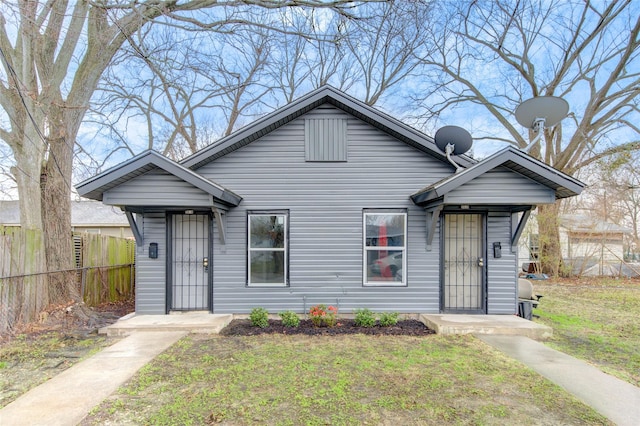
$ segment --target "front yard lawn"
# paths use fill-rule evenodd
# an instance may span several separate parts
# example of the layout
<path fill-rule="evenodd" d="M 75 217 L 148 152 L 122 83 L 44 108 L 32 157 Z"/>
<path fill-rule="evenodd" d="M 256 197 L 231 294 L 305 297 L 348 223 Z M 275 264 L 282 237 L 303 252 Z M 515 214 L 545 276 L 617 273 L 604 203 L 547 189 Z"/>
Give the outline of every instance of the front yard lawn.
<path fill-rule="evenodd" d="M 554 328 L 553 338 L 547 343 L 558 350 L 592 363 L 602 370 L 640 387 L 640 279 L 631 279 L 594 278 L 590 279 L 561 280 L 550 282 L 534 282 L 535 292 L 544 295 L 539 306 L 534 312 L 541 317 L 539 321 Z"/>
<path fill-rule="evenodd" d="M 249 424 L 291 425 L 432 424 L 608 424 L 607 420 L 555 385 L 472 337 L 412 336 L 302 336 L 265 335 L 236 337 L 225 336 L 190 335 L 180 341 L 145 367 L 125 386 L 93 411 L 83 424 L 152 424 L 156 425 Z"/>

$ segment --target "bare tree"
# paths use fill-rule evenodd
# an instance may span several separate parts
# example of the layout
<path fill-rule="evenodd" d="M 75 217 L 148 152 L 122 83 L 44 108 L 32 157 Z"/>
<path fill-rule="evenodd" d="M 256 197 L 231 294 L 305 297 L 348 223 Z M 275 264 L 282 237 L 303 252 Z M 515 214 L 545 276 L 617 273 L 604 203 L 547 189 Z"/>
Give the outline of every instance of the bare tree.
<path fill-rule="evenodd" d="M 107 72 L 99 89 L 105 99 L 100 98 L 98 119 L 106 123 L 124 149 L 135 152 L 123 124 L 125 119 L 146 122 L 149 146 L 175 158 L 203 146 L 195 139 L 198 134 L 198 121 L 219 123 L 219 136 L 227 135 L 253 118 L 284 103 L 292 102 L 299 93 L 327 84 L 358 92 L 364 80 L 372 95 L 365 95 L 370 103 L 377 101 L 383 93 L 407 77 L 416 66 L 415 51 L 421 47 L 419 26 L 425 25 L 428 9 L 419 3 L 392 5 L 384 3 L 366 5 L 357 21 L 346 16 L 317 9 L 302 14 L 280 9 L 272 15 L 252 17 L 252 27 L 232 25 L 224 31 L 202 31 L 181 37 L 160 27 L 154 27 L 149 31 L 136 33 L 135 40 L 129 39 L 126 48 L 116 57 L 127 61 Z M 364 64 L 368 64 L 368 77 L 362 79 Z M 377 37 L 366 36 L 372 30 Z M 356 47 L 362 51 L 355 56 Z"/>
<path fill-rule="evenodd" d="M 93 107 L 85 118 L 85 124 L 90 122 L 105 129 L 118 147 L 134 155 L 142 149 L 155 149 L 172 158 L 179 159 L 182 155 L 194 152 L 207 143 L 199 138 L 198 123 L 200 110 L 210 109 L 227 88 L 223 88 L 212 76 L 211 70 L 218 58 L 211 58 L 209 54 L 193 47 L 203 43 L 198 35 L 186 32 L 177 33 L 174 29 L 164 26 L 151 26 L 140 31 L 124 45 L 115 57 L 111 67 L 105 72 L 92 101 Z M 129 135 L 129 124 L 138 123 L 138 127 L 144 127 L 146 144 L 140 144 L 140 135 Z M 118 148 L 110 149 L 111 154 Z M 135 137 L 137 143 L 130 141 Z"/>
<path fill-rule="evenodd" d="M 0 105 L 9 121 L 0 126 L 0 137 L 12 150 L 15 165 L 14 172 L 20 198 L 21 222 L 25 228 L 42 228 L 45 236 L 42 249 L 36 249 L 36 259 L 45 259 L 39 264 L 34 264 L 34 271 L 71 269 L 73 264 L 70 230 L 70 202 L 73 156 L 79 129 L 101 77 L 123 45 L 146 25 L 156 22 L 189 30 L 227 31 L 234 26 L 250 25 L 263 26 L 260 22 L 252 23 L 252 13 L 240 14 L 258 6 L 264 11 L 274 8 L 326 8 L 339 14 L 350 15 L 357 5 L 346 1 L 296 0 L 273 0 L 235 1 L 193 0 L 181 2 L 154 0 L 143 2 L 81 1 L 70 4 L 65 1 L 40 2 L 36 0 L 22 0 L 16 3 L 0 3 L 0 56 L 3 73 L 0 88 Z M 52 280 L 49 286 L 52 301 L 80 300 L 72 281 L 62 276 Z M 203 8 L 209 8 L 208 13 L 197 13 Z"/>
<path fill-rule="evenodd" d="M 640 152 L 626 153 L 598 161 L 594 166 L 595 170 L 593 170 L 587 191 L 586 206 L 598 218 L 629 228 L 632 232 L 628 242 L 630 246 L 640 247 L 640 171 L 637 166 L 640 161 Z"/>
<path fill-rule="evenodd" d="M 250 30 L 241 32 L 238 38 L 229 40 L 227 47 L 231 53 L 226 61 L 222 57 L 214 68 L 222 80 L 221 84 L 229 89 L 222 94 L 230 108 L 224 110 L 227 126 L 223 134 L 228 135 L 239 125 L 245 124 L 240 120 L 250 114 L 253 108 L 259 108 L 263 101 L 264 95 L 270 91 L 272 86 L 263 83 L 262 75 L 266 73 L 267 64 L 271 53 L 271 35 L 263 32 Z"/>
<path fill-rule="evenodd" d="M 16 184 L 14 176 L 11 170 L 13 159 L 9 147 L 1 141 L 0 142 L 0 198 L 12 199 L 17 195 L 16 190 Z"/>
<path fill-rule="evenodd" d="M 364 12 L 366 16 L 373 16 L 369 19 L 348 22 L 345 31 L 348 35 L 344 39 L 344 47 L 348 50 L 354 73 L 355 85 L 364 85 L 363 101 L 369 105 L 375 105 L 388 90 L 409 77 L 420 62 L 417 58 L 417 53 L 424 46 L 426 30 L 430 22 L 430 8 L 428 3 L 420 1 L 411 2 L 394 1 L 379 5 L 372 5 Z"/>
<path fill-rule="evenodd" d="M 312 45 L 311 52 L 306 52 L 303 61 L 310 72 L 309 79 L 315 88 L 330 84 L 344 91 L 348 91 L 355 80 L 353 76 L 354 70 L 346 56 L 345 40 L 349 35 L 346 31 L 348 21 L 341 16 L 337 16 L 323 26 L 321 22 L 311 21 L 310 33 L 314 37 L 308 40 L 308 44 Z"/>
<path fill-rule="evenodd" d="M 274 91 L 282 94 L 277 99 L 282 103 L 290 103 L 302 92 L 307 91 L 330 84 L 344 91 L 348 90 L 355 80 L 354 75 L 355 69 L 352 62 L 346 59 L 345 39 L 350 36 L 345 32 L 348 20 L 344 16 L 334 15 L 328 17 L 321 11 L 313 11 L 308 15 L 295 17 L 287 24 L 294 34 L 287 34 L 283 37 L 279 37 L 276 47 L 277 57 L 271 61 L 271 70 L 270 75 L 275 83 Z M 364 21 L 370 17 L 359 18 Z"/>
<path fill-rule="evenodd" d="M 310 63 L 305 60 L 314 54 L 313 49 L 309 47 L 312 42 L 325 43 L 318 40 L 318 36 L 314 32 L 316 25 L 313 11 L 310 16 L 296 15 L 289 17 L 283 12 L 282 20 L 295 30 L 295 34 L 282 34 L 275 40 L 268 68 L 268 78 L 272 80 L 275 92 L 279 92 L 285 104 L 293 101 L 300 90 L 310 78 L 312 71 L 316 64 L 315 59 Z M 301 35 L 308 34 L 310 39 Z M 279 98 L 278 94 L 274 95 Z"/>
<path fill-rule="evenodd" d="M 526 147 L 533 136 L 530 132 L 522 135 L 523 129 L 514 121 L 515 107 L 527 98 L 544 95 L 561 96 L 570 101 L 571 109 L 570 118 L 552 129 L 545 129 L 542 143 L 530 152 L 561 171 L 573 173 L 602 158 L 618 153 L 639 148 L 637 122 L 639 117 L 638 98 L 640 91 L 640 62 L 639 56 L 640 7 L 632 1 L 593 2 L 589 1 L 547 2 L 537 0 L 505 1 L 462 1 L 454 5 L 446 2 L 439 11 L 441 21 L 431 28 L 431 44 L 439 48 L 420 57 L 429 79 L 421 89 L 427 94 L 419 98 L 425 121 L 438 117 L 446 111 L 464 106 L 478 113 L 485 113 L 494 126 L 489 126 L 479 139 L 491 139 Z M 557 226 L 558 205 L 540 207 L 538 217 L 541 236 L 541 250 L 548 271 L 558 273 L 561 260 Z"/>
<path fill-rule="evenodd" d="M 333 41 L 333 37 L 319 30 L 318 20 L 333 22 L 350 18 L 312 9 L 307 13 L 292 13 L 288 10 L 276 10 L 272 15 L 253 16 L 254 26 L 231 26 L 224 31 L 196 31 L 179 37 L 173 28 L 154 26 L 139 32 L 129 40 L 114 59 L 113 66 L 106 71 L 96 93 L 95 109 L 91 110 L 85 121 L 103 127 L 115 143 L 110 152 L 122 149 L 134 154 L 143 147 L 128 134 L 128 122 L 146 123 L 147 149 L 156 149 L 175 159 L 191 153 L 238 128 L 253 118 L 284 103 L 291 102 L 301 90 L 317 87 L 310 78 L 313 69 L 326 67 L 324 62 L 318 64 L 315 49 Z"/>

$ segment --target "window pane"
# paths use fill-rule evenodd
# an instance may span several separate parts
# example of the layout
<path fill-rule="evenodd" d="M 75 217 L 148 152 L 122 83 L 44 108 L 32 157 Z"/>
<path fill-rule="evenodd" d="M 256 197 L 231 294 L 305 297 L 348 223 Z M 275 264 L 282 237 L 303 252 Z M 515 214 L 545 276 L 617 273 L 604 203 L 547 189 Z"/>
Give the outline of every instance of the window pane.
<path fill-rule="evenodd" d="M 279 215 L 254 215 L 250 217 L 250 244 L 251 248 L 284 248 L 285 232 L 285 216 Z"/>
<path fill-rule="evenodd" d="M 403 282 L 403 251 L 393 250 L 389 251 L 385 250 L 367 250 L 367 282 L 374 282 L 378 281 L 385 282 Z"/>
<path fill-rule="evenodd" d="M 250 282 L 253 284 L 258 284 L 262 283 L 267 284 L 285 284 L 285 253 L 282 251 L 261 251 L 254 251 L 250 253 Z"/>
<path fill-rule="evenodd" d="M 375 214 L 369 213 L 365 215 L 366 219 L 366 243 L 367 247 L 404 247 L 405 214 Z"/>

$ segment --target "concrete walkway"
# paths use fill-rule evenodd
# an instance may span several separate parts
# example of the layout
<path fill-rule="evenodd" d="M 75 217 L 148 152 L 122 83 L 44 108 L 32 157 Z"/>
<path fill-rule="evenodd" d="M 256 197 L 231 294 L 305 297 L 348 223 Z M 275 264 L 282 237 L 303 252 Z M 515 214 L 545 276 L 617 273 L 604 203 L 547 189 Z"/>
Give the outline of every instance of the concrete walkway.
<path fill-rule="evenodd" d="M 0 425 L 24 426 L 45 425 L 50 426 L 64 425 L 75 426 L 97 405 L 114 392 L 143 366 L 188 333 L 184 331 L 149 331 L 134 333 L 95 355 L 73 366 L 39 386 L 34 388 L 0 410 Z"/>
<path fill-rule="evenodd" d="M 525 337 L 519 336 L 505 336 L 484 334 L 477 337 L 511 357 L 523 363 L 541 375 L 560 386 L 594 409 L 620 426 L 636 426 L 640 424 L 640 388 L 634 386 L 629 383 L 604 373 L 598 369 L 584 362 Z"/>

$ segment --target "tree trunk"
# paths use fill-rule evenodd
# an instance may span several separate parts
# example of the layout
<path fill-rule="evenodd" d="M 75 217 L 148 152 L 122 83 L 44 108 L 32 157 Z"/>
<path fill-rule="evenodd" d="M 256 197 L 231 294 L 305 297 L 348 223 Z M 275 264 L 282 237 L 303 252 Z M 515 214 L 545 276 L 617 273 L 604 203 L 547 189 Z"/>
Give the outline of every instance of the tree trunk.
<path fill-rule="evenodd" d="M 12 173 L 20 189 L 20 197 L 19 201 L 21 226 L 23 230 L 24 239 L 21 243 L 24 249 L 23 269 L 19 272 L 25 276 L 20 280 L 14 280 L 8 281 L 9 285 L 15 286 L 15 306 L 7 308 L 13 311 L 11 322 L 28 322 L 36 320 L 36 315 L 44 309 L 49 303 L 47 275 L 42 273 L 46 271 L 45 250 L 44 239 L 42 234 L 40 174 L 41 170 L 42 146 L 35 131 L 26 130 L 26 134 L 21 141 L 15 141 L 14 153 L 17 166 L 12 168 Z M 9 328 L 14 324 L 8 324 Z"/>
<path fill-rule="evenodd" d="M 539 237 L 540 257 L 542 272 L 554 276 L 558 276 L 563 273 L 563 264 L 559 233 L 559 219 L 560 201 L 550 205 L 542 205 L 538 207 L 538 212 L 537 216 Z"/>
<path fill-rule="evenodd" d="M 73 152 L 72 143 L 65 138 L 64 126 L 60 128 L 51 128 L 51 135 L 47 140 L 49 147 L 49 155 L 42 171 L 42 216 L 47 268 L 49 272 L 49 295 L 51 303 L 82 302 L 74 271 L 58 272 L 75 268 L 74 260 L 71 227 L 71 207 L 70 199 L 71 195 L 70 178 L 72 171 Z"/>

